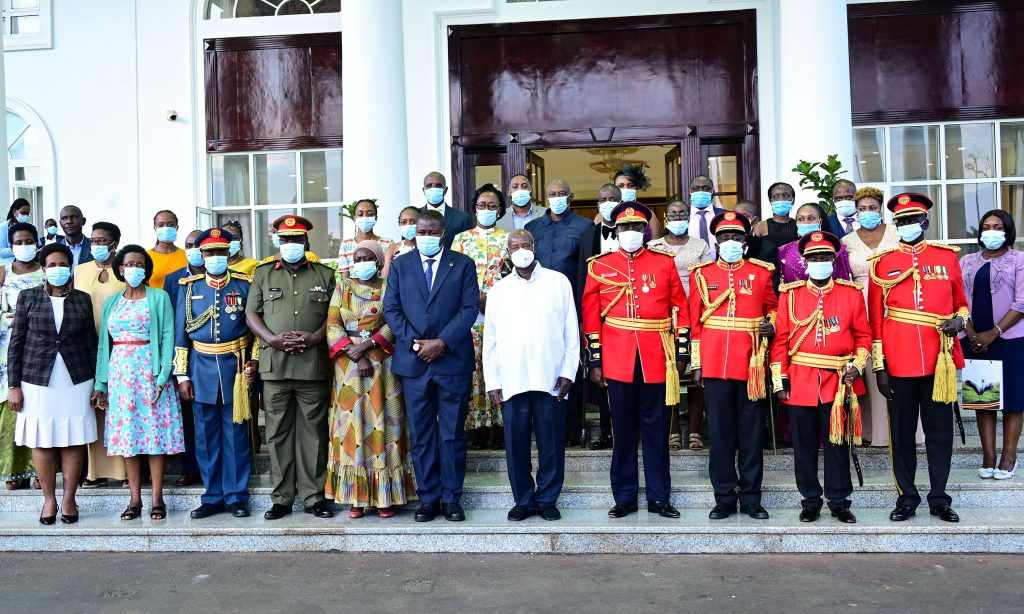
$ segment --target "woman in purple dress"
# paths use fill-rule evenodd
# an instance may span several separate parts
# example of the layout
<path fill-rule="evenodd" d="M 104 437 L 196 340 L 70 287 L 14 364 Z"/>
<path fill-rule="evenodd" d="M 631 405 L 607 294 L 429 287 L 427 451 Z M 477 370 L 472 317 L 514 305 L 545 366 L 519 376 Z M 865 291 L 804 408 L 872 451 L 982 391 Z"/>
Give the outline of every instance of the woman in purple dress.
<path fill-rule="evenodd" d="M 781 246 L 778 251 L 782 283 L 788 283 L 800 280 L 807 280 L 808 276 L 804 260 L 800 254 L 797 240 Z M 835 234 L 835 230 L 831 226 L 829 219 L 823 208 L 818 203 L 808 203 L 803 205 L 797 210 L 796 219 L 798 238 L 816 230 L 821 230 Z M 836 256 L 833 277 L 835 279 L 853 280 L 853 275 L 849 263 L 846 246 L 842 245 Z"/>

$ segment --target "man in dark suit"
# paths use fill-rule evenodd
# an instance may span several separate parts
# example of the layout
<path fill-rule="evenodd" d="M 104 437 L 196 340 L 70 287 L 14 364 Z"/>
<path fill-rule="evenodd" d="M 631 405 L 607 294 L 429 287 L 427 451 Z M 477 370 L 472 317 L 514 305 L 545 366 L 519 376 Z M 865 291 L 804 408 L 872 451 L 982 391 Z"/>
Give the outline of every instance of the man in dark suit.
<path fill-rule="evenodd" d="M 448 190 L 445 176 L 435 170 L 424 177 L 422 189 L 427 203 L 419 209 L 422 214 L 428 210 L 437 212 L 442 216 L 444 225 L 444 233 L 443 242 L 445 251 L 450 248 L 455 237 L 460 233 L 473 228 L 474 224 L 467 213 L 447 205 L 444 200 Z"/>
<path fill-rule="evenodd" d="M 431 521 L 441 511 L 449 522 L 466 519 L 460 503 L 466 466 L 467 443 L 464 429 L 475 363 L 471 329 L 479 310 L 479 290 L 474 261 L 467 256 L 442 247 L 446 233 L 445 220 L 439 212 L 429 210 L 421 214 L 417 224 L 416 251 L 393 261 L 384 298 L 385 318 L 395 337 L 392 371 L 401 377 L 420 506 L 413 519 L 418 522 Z"/>
<path fill-rule="evenodd" d="M 779 285 L 781 280 L 777 246 L 766 237 L 751 234 L 747 236 L 746 243 L 747 250 L 745 256 L 747 258 L 752 258 L 770 263 L 775 266 L 772 279 L 774 289 L 778 292 Z M 760 221 L 758 208 L 752 201 L 744 199 L 738 201 L 733 208 L 735 212 L 747 218 L 751 222 L 751 229 Z"/>
<path fill-rule="evenodd" d="M 847 179 L 840 179 L 833 185 L 832 194 L 835 211 L 829 217 L 834 234 L 840 238 L 860 227 L 857 217 L 856 203 L 853 199 L 857 189 L 856 183 Z"/>
<path fill-rule="evenodd" d="M 688 230 L 690 236 L 701 238 L 711 246 L 712 254 L 717 257 L 717 243 L 709 229 L 711 219 L 716 215 L 726 210 L 713 206 L 714 188 L 712 180 L 707 175 L 698 175 L 692 179 L 689 185 L 689 194 L 691 209 Z"/>
<path fill-rule="evenodd" d="M 72 269 L 79 265 L 93 260 L 91 253 L 91 240 L 83 234 L 83 230 L 86 220 L 80 208 L 76 206 L 70 205 L 62 208 L 60 212 L 60 223 L 65 235 L 57 241 L 71 249 L 74 260 L 72 264 Z"/>

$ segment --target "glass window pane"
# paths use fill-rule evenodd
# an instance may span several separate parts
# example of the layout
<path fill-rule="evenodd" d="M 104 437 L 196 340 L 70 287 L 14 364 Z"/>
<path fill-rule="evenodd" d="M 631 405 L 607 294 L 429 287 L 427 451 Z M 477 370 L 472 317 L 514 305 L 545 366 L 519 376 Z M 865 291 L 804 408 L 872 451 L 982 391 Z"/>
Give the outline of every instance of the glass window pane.
<path fill-rule="evenodd" d="M 1024 177 L 1024 123 L 1005 123 L 1001 125 L 1000 137 L 1002 176 Z"/>
<path fill-rule="evenodd" d="M 236 222 L 241 225 L 242 231 L 242 252 L 245 257 L 253 257 L 253 247 L 250 240 L 252 232 L 252 214 L 250 210 L 243 210 L 239 211 L 219 211 L 215 213 L 214 218 L 217 227 L 222 227 L 226 224 Z"/>
<path fill-rule="evenodd" d="M 925 238 L 928 240 L 940 240 L 942 231 L 942 221 L 945 209 L 941 185 L 905 185 L 903 186 L 893 186 L 890 197 L 906 192 L 913 192 L 927 195 L 933 202 L 934 206 L 931 211 L 929 227 L 925 232 Z M 887 210 L 886 215 L 887 223 L 889 223 L 891 214 Z"/>
<path fill-rule="evenodd" d="M 342 152 L 338 150 L 302 153 L 301 157 L 303 176 L 303 203 L 315 203 L 340 202 L 342 197 Z"/>
<path fill-rule="evenodd" d="M 39 6 L 39 0 L 11 0 L 11 8 L 15 10 L 26 10 L 37 9 Z"/>
<path fill-rule="evenodd" d="M 337 257 L 340 251 L 342 239 L 342 208 L 338 206 L 319 208 L 304 208 L 302 214 L 312 222 L 313 228 L 309 235 L 310 249 L 323 259 L 332 259 Z"/>
<path fill-rule="evenodd" d="M 949 125 L 945 127 L 945 141 L 946 179 L 968 179 L 991 178 L 995 177 L 994 136 L 994 123 L 975 123 L 973 124 Z"/>
<path fill-rule="evenodd" d="M 949 220 L 948 227 L 950 239 L 972 239 L 978 236 L 981 216 L 986 212 L 996 208 L 996 196 L 994 183 L 979 184 L 947 185 L 947 197 Z"/>
<path fill-rule="evenodd" d="M 911 126 L 909 127 L 890 127 L 890 140 L 893 181 L 939 180 L 938 126 Z"/>
<path fill-rule="evenodd" d="M 1024 182 L 1003 182 L 1001 185 L 1001 204 L 1000 208 L 1010 213 L 1014 220 L 1017 228 L 1017 243 L 1024 241 L 1024 214 Z"/>
<path fill-rule="evenodd" d="M 12 147 L 14 143 L 18 140 L 29 127 L 28 122 L 18 115 L 7 110 L 6 117 L 6 124 L 7 144 L 8 148 Z"/>
<path fill-rule="evenodd" d="M 230 3 L 235 5 L 233 14 L 225 15 L 228 17 L 255 17 L 272 16 L 275 14 L 277 5 L 283 0 L 272 0 L 268 3 L 263 0 L 230 0 Z"/>
<path fill-rule="evenodd" d="M 274 205 L 297 204 L 296 185 L 296 155 L 290 152 L 273 154 L 258 154 L 253 157 L 256 193 L 255 205 Z"/>
<path fill-rule="evenodd" d="M 255 231 L 256 235 L 250 243 L 257 248 L 255 257 L 262 260 L 264 258 L 271 255 L 276 255 L 278 251 L 273 245 L 271 239 L 273 233 L 272 222 L 282 215 L 293 214 L 297 213 L 295 208 L 281 208 L 279 209 L 265 209 L 256 211 L 256 222 Z"/>
<path fill-rule="evenodd" d="M 250 185 L 249 160 L 247 155 L 224 155 L 211 157 L 211 169 L 212 197 L 214 207 L 233 206 L 248 206 L 250 202 L 249 193 Z"/>
<path fill-rule="evenodd" d="M 855 165 L 853 169 L 853 179 L 856 183 L 867 182 L 885 182 L 884 128 L 854 129 L 854 151 Z"/>
<path fill-rule="evenodd" d="M 313 12 L 307 0 L 283 0 L 285 1 L 280 3 L 277 14 L 280 15 L 307 15 Z"/>
<path fill-rule="evenodd" d="M 737 157 L 729 154 L 728 156 L 708 156 L 708 163 L 709 175 L 716 189 L 716 194 L 712 206 L 719 208 L 732 209 L 737 199 L 735 195 L 737 191 Z"/>
<path fill-rule="evenodd" d="M 41 21 L 39 15 L 32 15 L 28 16 L 15 16 L 11 17 L 11 34 L 31 35 L 40 33 L 41 25 Z"/>

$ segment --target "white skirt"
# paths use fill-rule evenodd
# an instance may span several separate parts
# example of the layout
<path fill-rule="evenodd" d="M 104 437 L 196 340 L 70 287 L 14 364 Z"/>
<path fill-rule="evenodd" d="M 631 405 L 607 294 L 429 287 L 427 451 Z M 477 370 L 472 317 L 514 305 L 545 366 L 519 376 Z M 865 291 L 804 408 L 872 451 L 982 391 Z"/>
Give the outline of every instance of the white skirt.
<path fill-rule="evenodd" d="M 17 415 L 15 441 L 17 445 L 33 448 L 57 448 L 89 444 L 97 440 L 97 429 L 95 413 L 90 404 L 90 398 L 94 385 L 94 379 L 76 385 L 70 383 L 70 377 L 66 375 L 66 368 L 62 360 L 57 359 L 53 369 L 63 369 L 64 373 L 53 375 L 50 380 L 51 386 L 40 386 L 23 382 L 21 387 L 24 397 L 23 410 Z"/>

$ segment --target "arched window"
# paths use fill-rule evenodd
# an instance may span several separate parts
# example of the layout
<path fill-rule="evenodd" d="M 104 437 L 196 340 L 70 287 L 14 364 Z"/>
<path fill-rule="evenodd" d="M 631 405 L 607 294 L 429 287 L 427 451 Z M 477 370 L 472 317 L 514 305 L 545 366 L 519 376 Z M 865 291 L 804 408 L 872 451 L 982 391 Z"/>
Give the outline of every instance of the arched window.
<path fill-rule="evenodd" d="M 251 17 L 265 17 L 283 15 L 304 15 L 326 13 L 335 13 L 341 11 L 341 0 L 208 0 L 204 18 L 209 20 Z"/>
<path fill-rule="evenodd" d="M 9 181 L 11 189 L 7 203 L 17 198 L 24 198 L 32 204 L 32 222 L 41 228 L 45 218 L 44 210 L 54 201 L 53 152 L 49 135 L 42 123 L 29 112 L 19 110 L 12 101 L 8 100 L 6 120 Z"/>

